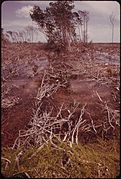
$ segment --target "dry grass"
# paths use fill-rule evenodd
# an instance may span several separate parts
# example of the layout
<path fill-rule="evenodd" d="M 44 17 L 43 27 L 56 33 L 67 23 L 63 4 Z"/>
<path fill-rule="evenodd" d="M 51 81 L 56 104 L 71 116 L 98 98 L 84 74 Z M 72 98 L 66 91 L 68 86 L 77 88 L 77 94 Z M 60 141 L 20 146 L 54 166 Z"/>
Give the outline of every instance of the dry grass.
<path fill-rule="evenodd" d="M 71 148 L 67 142 L 60 142 L 54 139 L 54 144 L 55 142 L 57 147 L 53 146 L 50 142 L 46 145 L 41 148 L 31 147 L 26 150 L 22 148 L 17 149 L 3 148 L 2 153 L 2 173 L 6 176 L 10 176 L 19 172 L 25 172 L 29 174 L 33 178 L 70 178 L 114 178 L 119 175 L 119 145 L 116 140 L 102 141 L 100 138 L 97 143 L 82 145 L 83 144 L 75 145 Z"/>

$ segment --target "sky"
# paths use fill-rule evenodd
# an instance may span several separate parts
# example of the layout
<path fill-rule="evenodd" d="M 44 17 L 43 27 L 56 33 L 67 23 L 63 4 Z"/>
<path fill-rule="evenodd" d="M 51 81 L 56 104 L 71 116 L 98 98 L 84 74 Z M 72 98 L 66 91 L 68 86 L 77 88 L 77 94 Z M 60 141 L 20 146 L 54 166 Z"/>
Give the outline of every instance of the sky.
<path fill-rule="evenodd" d="M 120 42 L 120 6 L 118 2 L 116 1 L 74 1 L 75 9 L 76 11 L 81 10 L 85 10 L 89 11 L 88 33 L 89 41 L 98 42 L 111 42 L 111 24 L 109 18 L 110 15 L 113 14 L 115 18 L 114 38 L 114 42 Z M 4 28 L 4 30 L 19 31 L 24 30 L 26 26 L 31 25 L 37 27 L 36 23 L 32 21 L 30 17 L 29 12 L 33 7 L 34 5 L 38 5 L 41 9 L 45 9 L 49 4 L 50 1 L 4 1 L 2 4 L 1 12 L 1 16 L 2 28 Z M 38 37 L 38 41 L 46 42 L 46 37 L 41 32 Z"/>

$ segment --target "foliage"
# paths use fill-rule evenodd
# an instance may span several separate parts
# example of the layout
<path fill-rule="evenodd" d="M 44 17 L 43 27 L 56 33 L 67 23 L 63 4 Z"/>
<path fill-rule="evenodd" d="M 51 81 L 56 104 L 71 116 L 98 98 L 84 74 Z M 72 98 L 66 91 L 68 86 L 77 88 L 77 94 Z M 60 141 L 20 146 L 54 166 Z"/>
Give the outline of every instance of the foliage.
<path fill-rule="evenodd" d="M 71 39 L 71 38 L 74 34 L 75 30 L 74 27 L 73 14 L 72 9 L 74 8 L 73 1 L 58 1 L 56 2 L 50 2 L 49 7 L 47 7 L 45 11 L 41 10 L 39 6 L 34 6 L 33 11 L 31 11 L 30 15 L 33 21 L 37 22 L 37 23 L 43 32 L 45 33 L 48 38 L 48 42 L 50 45 L 52 44 L 56 45 L 54 47 L 58 44 L 63 46 L 68 49 L 70 45 Z"/>

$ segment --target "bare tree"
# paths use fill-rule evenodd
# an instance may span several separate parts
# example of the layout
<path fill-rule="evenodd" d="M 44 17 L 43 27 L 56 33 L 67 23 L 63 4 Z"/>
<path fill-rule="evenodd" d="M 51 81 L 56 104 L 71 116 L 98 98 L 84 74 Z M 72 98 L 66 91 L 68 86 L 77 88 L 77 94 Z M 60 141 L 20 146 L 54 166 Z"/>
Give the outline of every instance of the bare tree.
<path fill-rule="evenodd" d="M 76 25 L 78 29 L 79 33 L 79 39 L 81 43 L 82 39 L 82 24 L 83 26 L 82 17 L 80 11 L 76 12 L 73 13 L 74 17 L 74 22 Z"/>
<path fill-rule="evenodd" d="M 36 28 L 32 26 L 28 26 L 25 28 L 27 35 L 28 38 L 26 39 L 29 39 L 32 43 L 34 39 L 34 34 L 37 34 L 37 28 Z"/>
<path fill-rule="evenodd" d="M 88 26 L 89 16 L 89 12 L 85 11 L 85 17 L 86 15 L 85 21 L 86 25 L 86 29 L 85 40 L 87 44 L 88 41 Z"/>
<path fill-rule="evenodd" d="M 14 38 L 13 40 L 12 33 L 12 31 L 6 31 L 6 32 L 9 36 L 10 41 L 13 42 Z"/>
<path fill-rule="evenodd" d="M 80 20 L 81 30 L 81 35 L 83 32 L 83 42 L 86 43 L 88 42 L 88 26 L 89 16 L 89 12 L 87 11 L 78 11 L 79 17 L 81 21 Z"/>
<path fill-rule="evenodd" d="M 13 41 L 15 42 L 19 42 L 19 34 L 20 33 L 16 32 L 11 33 L 13 34 L 15 40 Z"/>
<path fill-rule="evenodd" d="M 115 17 L 113 13 L 109 16 L 109 17 L 112 28 L 112 42 L 113 44 L 114 36 L 114 29 Z"/>
<path fill-rule="evenodd" d="M 88 25 L 89 15 L 88 17 L 89 12 L 85 11 L 82 11 L 83 19 L 84 26 L 83 37 L 84 43 L 87 43 L 88 31 Z"/>
<path fill-rule="evenodd" d="M 5 30 L 2 28 L 1 29 L 1 39 L 3 43 L 6 43 L 10 42 L 10 35 L 3 31 Z"/>

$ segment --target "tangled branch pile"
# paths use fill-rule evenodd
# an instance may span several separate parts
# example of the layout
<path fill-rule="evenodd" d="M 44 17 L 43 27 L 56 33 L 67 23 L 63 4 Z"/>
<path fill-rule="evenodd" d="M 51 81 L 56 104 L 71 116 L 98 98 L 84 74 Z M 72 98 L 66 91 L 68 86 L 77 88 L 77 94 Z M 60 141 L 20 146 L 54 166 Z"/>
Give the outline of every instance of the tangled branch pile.
<path fill-rule="evenodd" d="M 49 83 L 50 79 L 48 79 L 48 74 L 45 72 L 39 89 L 36 98 L 36 109 L 33 116 L 31 123 L 30 121 L 30 125 L 31 127 L 26 131 L 19 131 L 19 135 L 14 144 L 13 148 L 17 145 L 18 148 L 21 145 L 31 145 L 31 144 L 40 146 L 49 141 L 53 142 L 52 141 L 52 137 L 56 137 L 60 140 L 70 140 L 72 144 L 73 142 L 74 144 L 74 139 L 78 144 L 78 137 L 79 127 L 82 125 L 84 129 L 84 125 L 86 121 L 82 118 L 83 115 L 85 110 L 86 104 L 84 105 L 82 109 L 80 109 L 80 115 L 78 119 L 74 121 L 73 119 L 72 121 L 72 117 L 76 110 L 79 106 L 79 104 L 75 103 L 73 108 L 72 111 L 63 108 L 64 104 L 62 104 L 59 110 L 53 117 L 54 112 L 55 114 L 54 104 L 52 101 L 53 95 L 60 87 L 64 87 L 64 85 L 59 82 L 55 84 L 52 83 L 51 86 Z M 66 116 L 62 115 L 65 114 L 62 112 L 66 112 L 67 114 Z M 49 77 L 53 77 L 50 75 L 49 73 Z"/>
<path fill-rule="evenodd" d="M 55 74 L 55 69 L 51 66 L 51 70 L 45 71 L 45 72 L 42 79 L 41 84 L 38 90 L 36 98 L 36 108 L 33 115 L 32 119 L 29 124 L 29 129 L 25 130 L 21 130 L 20 129 L 18 138 L 15 141 L 13 148 L 22 146 L 26 146 L 27 147 L 32 145 L 37 146 L 41 146 L 46 143 L 51 142 L 54 146 L 57 145 L 53 143 L 53 139 L 55 138 L 59 141 L 68 141 L 71 147 L 74 143 L 78 144 L 80 134 L 80 130 L 83 134 L 90 132 L 94 134 L 95 136 L 99 134 L 98 130 L 101 129 L 103 136 L 103 134 L 111 129 L 115 130 L 115 126 L 119 126 L 119 121 L 118 123 L 119 115 L 117 111 L 112 111 L 109 107 L 105 101 L 104 102 L 96 91 L 96 94 L 100 103 L 100 109 L 103 110 L 107 117 L 101 121 L 99 122 L 94 121 L 90 113 L 86 108 L 88 104 L 84 104 L 83 106 L 78 103 L 74 101 L 70 108 L 67 108 L 67 106 L 64 106 L 64 102 L 61 106 L 56 105 L 55 101 L 54 100 L 54 96 L 59 89 L 62 88 L 66 88 L 68 81 L 67 77 L 68 78 L 65 74 L 64 70 L 61 71 L 61 77 L 59 70 L 57 73 L 57 69 L 56 67 L 56 72 Z M 63 80 L 59 79 L 62 78 Z"/>

